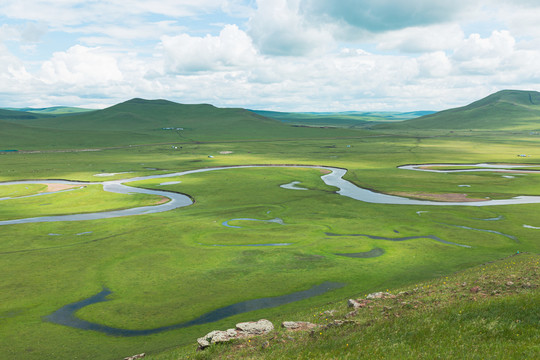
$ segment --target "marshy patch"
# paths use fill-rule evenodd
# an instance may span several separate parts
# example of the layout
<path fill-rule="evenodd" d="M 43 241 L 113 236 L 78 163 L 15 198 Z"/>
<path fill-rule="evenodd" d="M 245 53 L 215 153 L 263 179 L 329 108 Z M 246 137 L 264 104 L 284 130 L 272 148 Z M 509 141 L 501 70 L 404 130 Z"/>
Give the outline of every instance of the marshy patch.
<path fill-rule="evenodd" d="M 380 248 L 375 248 L 367 252 L 347 253 L 337 253 L 334 255 L 354 258 L 373 258 L 381 256 L 385 253 L 384 249 Z"/>

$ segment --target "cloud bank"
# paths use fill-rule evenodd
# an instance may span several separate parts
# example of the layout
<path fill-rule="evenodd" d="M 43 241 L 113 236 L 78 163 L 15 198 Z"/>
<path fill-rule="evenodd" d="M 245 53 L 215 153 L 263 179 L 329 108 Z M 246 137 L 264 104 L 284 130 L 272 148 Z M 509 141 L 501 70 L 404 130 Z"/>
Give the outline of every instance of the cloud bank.
<path fill-rule="evenodd" d="M 0 5 L 0 82 L 2 86 L 2 106 L 37 106 L 66 105 L 97 107 L 109 105 L 134 97 L 163 98 L 185 103 L 212 103 L 216 105 L 292 111 L 399 110 L 441 109 L 465 104 L 504 88 L 540 90 L 540 22 L 540 5 L 535 1 L 512 2 L 501 0 L 438 2 L 422 0 L 345 0 L 341 1 L 319 0 L 104 0 L 4 0 Z"/>

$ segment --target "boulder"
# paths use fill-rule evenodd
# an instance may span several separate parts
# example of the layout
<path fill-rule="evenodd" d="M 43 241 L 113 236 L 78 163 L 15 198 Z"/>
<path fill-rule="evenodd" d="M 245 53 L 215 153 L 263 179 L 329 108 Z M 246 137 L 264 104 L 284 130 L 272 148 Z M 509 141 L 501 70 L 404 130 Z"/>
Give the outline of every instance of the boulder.
<path fill-rule="evenodd" d="M 205 348 L 213 344 L 222 342 L 226 342 L 237 337 L 238 333 L 235 329 L 229 329 L 225 331 L 215 330 L 202 337 L 197 340 L 200 348 Z"/>
<path fill-rule="evenodd" d="M 215 330 L 196 340 L 199 345 L 199 349 L 204 349 L 215 343 L 227 342 L 233 339 L 237 339 L 266 334 L 274 330 L 273 324 L 267 320 L 263 319 L 256 322 L 247 322 L 236 324 L 236 329 L 229 329 L 224 331 L 220 330 Z"/>
<path fill-rule="evenodd" d="M 236 329 L 240 332 L 243 337 L 247 336 L 260 335 L 266 334 L 274 330 L 273 324 L 269 321 L 265 319 L 262 319 L 256 322 L 248 322 L 240 323 L 236 324 Z"/>

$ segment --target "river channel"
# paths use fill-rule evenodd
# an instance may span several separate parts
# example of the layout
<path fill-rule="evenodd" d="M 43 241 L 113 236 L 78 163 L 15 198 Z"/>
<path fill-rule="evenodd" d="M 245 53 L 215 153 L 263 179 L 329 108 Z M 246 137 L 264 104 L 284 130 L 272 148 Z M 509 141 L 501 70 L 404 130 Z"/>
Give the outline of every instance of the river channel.
<path fill-rule="evenodd" d="M 153 175 L 101 182 L 83 182 L 63 180 L 34 180 L 3 182 L 0 185 L 36 184 L 58 184 L 81 185 L 102 184 L 104 191 L 127 194 L 138 193 L 162 196 L 171 200 L 163 204 L 119 210 L 80 214 L 35 217 L 0 221 L 0 225 L 7 225 L 42 222 L 75 221 L 93 220 L 127 216 L 150 214 L 168 211 L 193 204 L 193 200 L 187 195 L 170 191 L 147 189 L 125 185 L 129 182 L 156 179 L 163 179 L 204 172 L 246 168 L 267 167 L 289 167 L 321 169 L 330 171 L 330 173 L 320 176 L 325 184 L 338 188 L 336 192 L 340 195 L 368 203 L 395 205 L 459 206 L 485 206 L 540 203 L 540 196 L 518 196 L 514 198 L 482 201 L 456 202 L 445 202 L 413 199 L 380 193 L 359 187 L 343 178 L 347 171 L 346 169 L 322 166 L 296 165 L 241 165 L 237 166 L 208 168 L 165 174 Z M 422 169 L 420 165 L 408 165 L 400 168 L 404 169 L 426 171 L 435 171 Z M 7 200 L 13 198 L 1 198 L 0 200 Z M 501 166 L 495 169 L 502 171 Z"/>

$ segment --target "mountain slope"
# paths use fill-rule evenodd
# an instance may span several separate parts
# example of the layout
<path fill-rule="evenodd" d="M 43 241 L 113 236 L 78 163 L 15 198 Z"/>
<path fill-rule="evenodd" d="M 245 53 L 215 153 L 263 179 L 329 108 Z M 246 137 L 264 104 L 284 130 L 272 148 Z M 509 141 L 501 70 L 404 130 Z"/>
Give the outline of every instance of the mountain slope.
<path fill-rule="evenodd" d="M 380 129 L 440 129 L 463 130 L 472 129 L 495 130 L 540 130 L 540 93 L 535 91 L 503 90 L 472 103 L 466 106 L 447 110 L 415 119 L 405 121 L 401 123 L 380 125 L 373 128 Z"/>
<path fill-rule="evenodd" d="M 24 127 L 25 138 L 39 138 L 39 142 L 21 142 L 0 133 L 0 141 L 6 147 L 22 149 L 110 147 L 139 144 L 203 141 L 220 141 L 274 139 L 342 137 L 356 136 L 351 130 L 339 129 L 313 129 L 293 127 L 240 108 L 218 108 L 208 104 L 192 105 L 180 104 L 165 100 L 133 99 L 101 110 L 51 118 L 21 119 L 8 119 L 4 121 Z"/>

